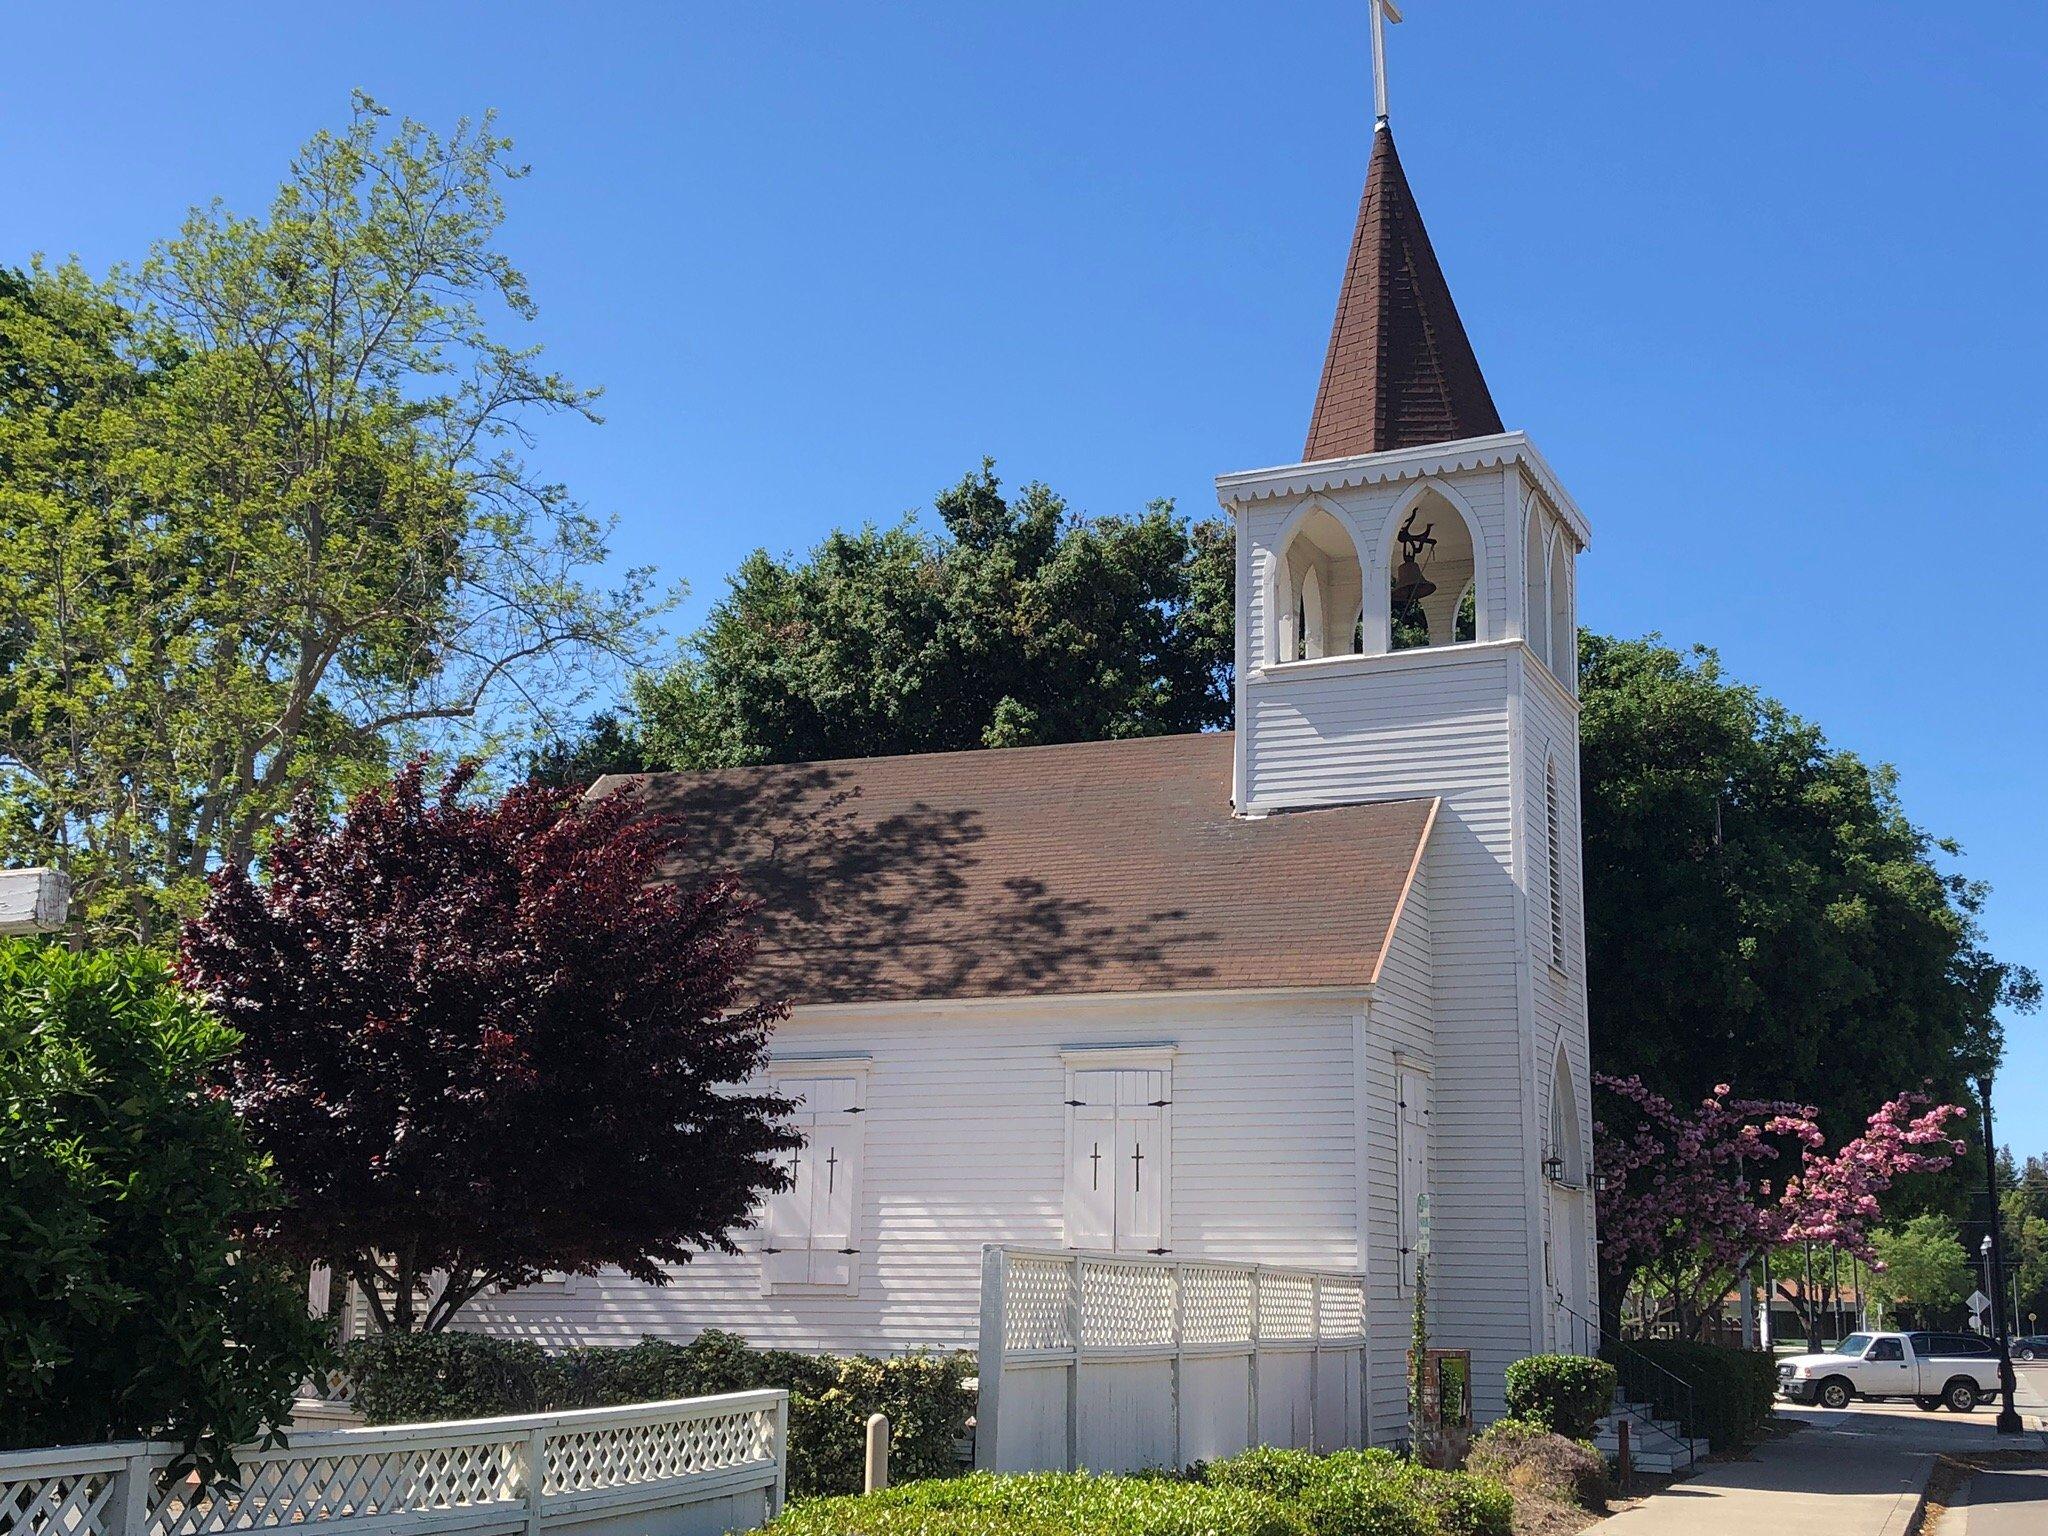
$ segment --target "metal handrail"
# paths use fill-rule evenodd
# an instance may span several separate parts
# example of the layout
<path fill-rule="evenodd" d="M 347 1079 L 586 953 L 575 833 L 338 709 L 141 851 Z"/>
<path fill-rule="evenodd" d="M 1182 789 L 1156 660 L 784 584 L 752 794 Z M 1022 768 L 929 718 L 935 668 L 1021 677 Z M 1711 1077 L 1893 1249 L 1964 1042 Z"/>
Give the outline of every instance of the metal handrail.
<path fill-rule="evenodd" d="M 1696 1466 L 1695 1429 L 1698 1424 L 1696 1392 L 1692 1383 L 1649 1357 L 1621 1338 L 1605 1338 L 1598 1326 L 1559 1299 L 1554 1304 L 1583 1329 L 1592 1346 L 1589 1352 L 1597 1357 L 1602 1347 L 1610 1346 L 1632 1365 L 1645 1368 L 1670 1382 L 1682 1397 L 1683 1403 L 1680 1425 L 1688 1472 Z M 1658 1404 L 1653 1389 L 1648 1413 L 1638 1413 L 1623 1372 L 1621 1360 L 1616 1362 L 1618 1382 L 1622 1390 L 1622 1410 L 1650 1427 L 1654 1427 Z"/>

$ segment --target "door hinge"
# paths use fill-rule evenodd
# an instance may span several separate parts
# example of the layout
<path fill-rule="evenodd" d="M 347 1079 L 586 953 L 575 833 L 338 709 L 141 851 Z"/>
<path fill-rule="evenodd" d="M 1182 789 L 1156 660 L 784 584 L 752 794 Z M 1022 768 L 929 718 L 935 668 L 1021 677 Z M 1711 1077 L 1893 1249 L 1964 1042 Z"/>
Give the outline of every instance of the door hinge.
<path fill-rule="evenodd" d="M 1150 1254 L 1157 1256 L 1165 1255 L 1171 1252 L 1170 1248 L 1164 1247 L 1155 1247 L 1145 1250 Z"/>
<path fill-rule="evenodd" d="M 1063 1103 L 1070 1107 L 1086 1107 L 1086 1101 L 1075 1099 L 1068 1099 Z"/>
<path fill-rule="evenodd" d="M 1160 1099 L 1162 1100 L 1149 1101 L 1148 1107 L 1168 1107 L 1173 1102 L 1169 1099 Z"/>
<path fill-rule="evenodd" d="M 844 1112 L 848 1114 L 861 1114 L 865 1112 L 864 1107 L 860 1106 L 850 1106 Z"/>
<path fill-rule="evenodd" d="M 852 1247 L 846 1247 L 837 1251 L 843 1255 L 854 1255 L 858 1254 L 860 1250 Z"/>

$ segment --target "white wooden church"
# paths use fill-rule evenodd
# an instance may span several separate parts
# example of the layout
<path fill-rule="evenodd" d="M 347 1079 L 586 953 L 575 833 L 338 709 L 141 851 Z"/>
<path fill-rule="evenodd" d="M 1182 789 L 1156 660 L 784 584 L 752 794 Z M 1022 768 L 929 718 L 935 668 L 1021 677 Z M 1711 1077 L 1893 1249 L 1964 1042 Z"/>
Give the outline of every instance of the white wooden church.
<path fill-rule="evenodd" d="M 729 1328 L 762 1345 L 864 1353 L 975 1347 L 983 1243 L 1249 1260 L 1365 1273 L 1372 1438 L 1400 1436 L 1418 1210 L 1427 1209 L 1435 1342 L 1471 1348 L 1480 1417 L 1500 1411 L 1504 1366 L 1523 1354 L 1584 1344 L 1595 1292 L 1581 880 L 1574 592 L 1588 525 L 1526 434 L 1504 430 L 1381 118 L 1301 463 L 1221 475 L 1217 494 L 1237 533 L 1236 733 L 604 780 L 594 794 L 630 788 L 703 829 L 679 878 L 731 867 L 763 898 L 762 986 L 796 1005 L 773 1041 L 772 1080 L 803 1101 L 795 1188 L 770 1203 L 740 1256 L 706 1255 L 657 1290 L 614 1275 L 569 1279 L 477 1302 L 465 1324 L 557 1343 L 622 1343 Z"/>

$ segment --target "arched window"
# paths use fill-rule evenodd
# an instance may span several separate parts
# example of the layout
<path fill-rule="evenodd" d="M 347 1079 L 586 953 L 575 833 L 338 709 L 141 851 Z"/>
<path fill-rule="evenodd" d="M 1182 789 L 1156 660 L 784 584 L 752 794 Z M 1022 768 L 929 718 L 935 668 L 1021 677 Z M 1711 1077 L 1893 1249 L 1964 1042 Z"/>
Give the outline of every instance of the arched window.
<path fill-rule="evenodd" d="M 1555 1059 L 1550 1109 L 1549 1157 L 1555 1160 L 1561 1174 L 1559 1182 L 1580 1188 L 1585 1183 L 1585 1157 L 1579 1134 L 1576 1100 L 1569 1062 L 1561 1047 Z"/>
<path fill-rule="evenodd" d="M 1293 530 L 1279 556 L 1277 596 L 1280 618 L 1276 658 L 1282 662 L 1310 660 L 1362 649 L 1362 630 L 1358 624 L 1343 632 L 1331 616 L 1360 611 L 1364 571 L 1346 526 L 1324 507 L 1313 507 Z"/>
<path fill-rule="evenodd" d="M 1570 690 L 1575 686 L 1576 658 L 1576 639 L 1569 580 L 1569 561 L 1566 538 L 1560 531 L 1551 540 L 1547 581 L 1549 608 L 1549 645 L 1547 660 L 1555 676 Z"/>

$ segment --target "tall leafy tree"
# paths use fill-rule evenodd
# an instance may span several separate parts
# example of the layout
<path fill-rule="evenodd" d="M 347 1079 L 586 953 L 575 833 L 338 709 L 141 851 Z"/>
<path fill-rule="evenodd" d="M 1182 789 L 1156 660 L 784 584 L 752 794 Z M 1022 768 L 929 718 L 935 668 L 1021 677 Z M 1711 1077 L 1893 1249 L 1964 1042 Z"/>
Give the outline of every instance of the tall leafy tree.
<path fill-rule="evenodd" d="M 408 741 L 455 732 L 488 742 L 523 714 L 574 706 L 609 659 L 638 654 L 648 602 L 644 573 L 604 591 L 585 578 L 606 556 L 605 529 L 518 457 L 538 414 L 590 414 L 592 399 L 505 336 L 535 313 L 524 278 L 498 248 L 503 186 L 523 172 L 488 119 L 443 138 L 359 98 L 348 128 L 311 139 L 263 218 L 202 208 L 138 270 L 100 285 L 73 267 L 0 276 L 0 856 L 65 865 L 82 921 L 94 932 L 154 941 L 195 904 L 209 869 L 249 863 L 289 805 L 308 792 L 331 807 L 351 788 L 383 776 Z"/>
<path fill-rule="evenodd" d="M 1874 1251 L 1878 1264 L 1871 1269 L 1866 1282 L 1872 1295 L 1886 1305 L 1895 1320 L 1931 1327 L 1952 1321 L 1972 1283 L 1972 1267 L 1952 1220 L 1941 1214 L 1926 1211 L 1900 1225 L 1875 1234 Z"/>
<path fill-rule="evenodd" d="M 255 1143 L 271 1156 L 291 1202 L 276 1220 L 273 1247 L 305 1263 L 325 1262 L 364 1286 L 379 1325 L 391 1331 L 437 1330 L 485 1286 L 518 1287 L 552 1270 L 586 1274 L 611 1265 L 654 1285 L 704 1247 L 728 1249 L 762 1193 L 783 1184 L 775 1157 L 795 1144 L 785 1099 L 726 1091 L 756 1070 L 779 1007 L 742 996 L 753 944 L 746 901 L 722 879 L 691 888 L 650 881 L 664 841 L 678 832 L 621 795 L 577 808 L 573 794 L 527 785 L 492 803 L 464 797 L 469 771 L 457 771 L 430 797 L 417 761 L 387 788 L 358 795 L 338 825 L 308 807 L 273 844 L 261 885 L 235 865 L 218 873 L 204 914 L 184 929 L 179 973 L 244 1034 L 227 1070 L 228 1093 Z"/>
<path fill-rule="evenodd" d="M 893 526 L 834 533 L 804 557 L 749 556 L 676 667 L 635 682 L 633 734 L 620 740 L 614 720 L 600 716 L 580 742 L 554 749 L 538 766 L 573 780 L 607 769 L 703 767 L 1128 737 L 1205 729 L 1228 720 L 1233 582 L 1229 533 L 1221 523 L 1191 524 L 1162 501 L 1131 517 L 1082 517 L 1041 483 L 1007 495 L 987 462 L 934 500 L 940 530 L 907 518 Z"/>
<path fill-rule="evenodd" d="M 1821 730 L 1752 688 L 1727 679 L 1712 651 L 1680 652 L 1653 639 L 1627 640 L 1582 636 L 1582 731 L 1588 986 L 1594 1059 L 1604 1073 L 1639 1077 L 1673 1101 L 1696 1102 L 1718 1083 L 1738 1082 L 1756 1096 L 1814 1103 L 1831 1134 L 1844 1135 L 1861 1122 L 1872 1084 L 1930 1084 L 1941 1096 L 1961 1098 L 1966 1077 L 1996 1062 L 2002 1041 L 1999 1008 L 2027 1011 L 2039 1005 L 2037 977 L 1990 954 L 1978 924 L 1986 889 L 1944 866 L 1958 850 L 1915 826 L 1903 813 L 1894 772 L 1829 745 Z"/>

